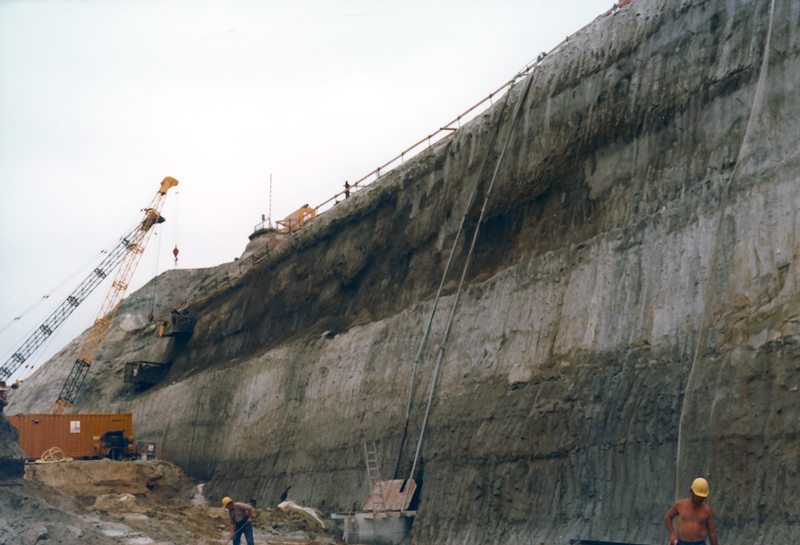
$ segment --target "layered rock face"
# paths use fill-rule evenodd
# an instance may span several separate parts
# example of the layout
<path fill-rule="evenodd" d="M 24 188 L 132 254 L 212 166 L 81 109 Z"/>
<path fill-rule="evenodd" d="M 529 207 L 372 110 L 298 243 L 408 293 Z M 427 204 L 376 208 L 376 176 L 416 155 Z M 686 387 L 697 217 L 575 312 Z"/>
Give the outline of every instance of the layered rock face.
<path fill-rule="evenodd" d="M 800 538 L 800 438 L 800 293 L 798 286 L 800 179 L 800 4 L 786 0 L 638 0 L 573 36 L 486 114 L 321 217 L 289 239 L 235 283 L 196 302 L 192 313 L 199 320 L 192 339 L 167 346 L 144 328 L 113 331 L 76 407 L 83 412 L 133 411 L 137 438 L 159 441 L 164 457 L 210 483 L 207 494 L 212 500 L 228 495 L 272 506 L 287 497 L 327 512 L 350 509 L 367 498 L 362 444 L 377 442 L 384 478 L 408 476 L 421 427 L 439 347 L 483 199 L 503 145 L 508 142 L 448 340 L 421 451 L 418 512 L 412 543 L 565 543 L 577 538 L 635 543 L 664 542 L 663 515 L 697 475 L 707 477 L 722 543 L 792 543 Z M 413 362 L 463 214 L 468 218 L 416 377 L 408 439 L 400 450 Z M 165 381 L 145 391 L 121 384 L 122 364 L 144 352 L 175 361 Z M 75 354 L 66 350 L 11 400 L 13 412 L 35 412 L 51 404 L 32 394 L 70 367 Z M 466 209 L 476 182 L 479 198 Z"/>
<path fill-rule="evenodd" d="M 4 415 L 0 412 L 0 486 L 17 485 L 22 484 L 22 480 L 25 472 L 25 454 L 18 442 L 19 432 L 8 421 Z"/>

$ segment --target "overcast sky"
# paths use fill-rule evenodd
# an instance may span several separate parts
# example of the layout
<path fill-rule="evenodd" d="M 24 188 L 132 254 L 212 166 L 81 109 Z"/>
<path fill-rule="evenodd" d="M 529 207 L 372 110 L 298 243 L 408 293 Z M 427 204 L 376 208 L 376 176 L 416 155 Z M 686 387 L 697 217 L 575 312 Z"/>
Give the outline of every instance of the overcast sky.
<path fill-rule="evenodd" d="M 524 65 L 613 6 L 611 0 L 445 1 L 307 0 L 217 1 L 0 1 L 0 341 L 0 366 L 88 273 L 87 269 L 12 326 L 12 320 L 120 238 L 154 195 L 165 175 L 179 179 L 162 212 L 168 221 L 152 239 L 130 287 L 133 291 L 173 264 L 171 251 L 177 243 L 181 269 L 212 266 L 238 258 L 269 205 L 269 174 L 273 175 L 273 219 L 281 218 L 307 202 L 314 206 L 341 190 L 344 180 L 356 180 L 452 119 L 510 79 Z M 32 361 L 42 362 L 90 325 L 109 287 L 102 284 Z"/>

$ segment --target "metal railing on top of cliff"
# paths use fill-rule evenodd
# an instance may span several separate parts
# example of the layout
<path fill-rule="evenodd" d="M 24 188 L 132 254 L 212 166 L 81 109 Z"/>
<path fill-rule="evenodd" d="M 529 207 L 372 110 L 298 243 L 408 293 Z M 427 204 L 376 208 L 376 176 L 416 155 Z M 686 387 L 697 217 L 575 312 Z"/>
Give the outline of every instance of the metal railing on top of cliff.
<path fill-rule="evenodd" d="M 487 109 L 493 105 L 494 99 L 504 96 L 504 92 L 507 91 L 512 82 L 522 75 L 527 75 L 545 53 L 542 53 L 537 59 L 526 64 L 514 77 L 451 121 L 412 145 L 382 165 L 373 170 L 352 184 L 344 190 L 337 193 L 314 208 L 319 214 L 323 208 L 332 203 L 337 204 L 357 192 L 363 189 L 387 174 L 393 169 L 385 170 L 389 167 L 396 167 L 403 164 L 407 158 L 413 158 L 424 149 L 428 149 L 440 141 L 453 135 L 461 126 L 462 121 L 469 121 L 482 112 L 478 112 L 470 118 L 470 116 L 475 110 L 489 102 Z M 426 147 L 421 147 L 427 143 Z M 375 178 L 371 179 L 374 174 Z"/>
<path fill-rule="evenodd" d="M 471 120 L 481 112 L 469 117 L 473 112 L 488 101 L 490 108 L 493 104 L 494 99 L 501 97 L 511 84 L 520 77 L 528 74 L 546 56 L 550 55 L 559 49 L 574 36 L 589 26 L 587 24 L 554 47 L 548 52 L 543 52 L 534 60 L 527 63 L 516 75 L 480 101 L 448 123 L 403 151 L 382 165 L 368 173 L 360 179 L 320 204 L 313 208 L 318 213 L 322 213 L 321 209 L 332 202 L 337 205 L 340 197 L 348 198 L 350 194 L 355 193 L 381 178 L 382 172 L 392 165 L 397 166 L 397 162 L 404 164 L 405 159 L 414 157 L 416 153 L 408 155 L 414 150 L 422 151 L 418 148 L 427 142 L 426 150 L 434 144 L 448 137 L 461 128 L 461 122 Z M 635 0 L 621 0 L 618 4 L 614 4 L 612 8 L 595 19 L 602 18 L 613 14 L 623 7 L 631 3 Z M 376 179 L 369 180 L 374 174 Z M 452 127 L 455 123 L 458 127 Z"/>
<path fill-rule="evenodd" d="M 317 216 L 326 210 L 320 210 L 332 202 L 338 205 L 340 196 L 345 198 L 363 189 L 382 177 L 381 172 L 400 161 L 400 165 L 417 154 L 409 154 L 427 142 L 426 150 L 435 143 L 452 136 L 461 126 L 462 121 L 466 122 L 476 117 L 480 112 L 469 118 L 473 112 L 488 101 L 491 108 L 495 99 L 502 97 L 512 83 L 522 76 L 527 75 L 540 64 L 543 58 L 556 52 L 574 36 L 588 27 L 589 23 L 565 39 L 548 52 L 539 54 L 536 59 L 529 62 L 513 77 L 493 92 L 458 116 L 453 120 L 414 144 L 393 158 L 364 176 L 345 189 L 313 208 Z M 263 260 L 270 254 L 274 247 L 268 245 L 244 259 L 236 261 L 236 266 L 232 266 L 223 276 L 219 277 L 188 298 L 185 303 L 188 304 L 214 292 L 222 287 L 230 285 L 232 281 L 241 276 L 250 268 Z M 635 0 L 621 0 L 618 4 L 614 4 L 612 8 L 595 19 L 602 18 L 613 14 L 623 7 L 631 3 Z M 264 229 L 267 219 L 254 226 L 254 232 Z M 368 179 L 375 174 L 375 180 Z M 289 235 L 297 231 L 290 230 Z M 455 123 L 458 127 L 451 127 Z"/>

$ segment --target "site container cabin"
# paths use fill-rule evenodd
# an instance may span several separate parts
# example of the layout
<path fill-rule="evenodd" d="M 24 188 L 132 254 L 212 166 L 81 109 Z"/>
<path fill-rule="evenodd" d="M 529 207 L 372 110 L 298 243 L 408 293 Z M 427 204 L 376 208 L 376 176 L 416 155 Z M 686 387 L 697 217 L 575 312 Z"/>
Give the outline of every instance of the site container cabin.
<path fill-rule="evenodd" d="M 43 453 L 53 447 L 57 447 L 63 451 L 66 456 L 75 459 L 86 459 L 108 457 L 115 459 L 134 454 L 135 450 L 132 428 L 132 414 L 68 414 L 64 415 L 32 414 L 8 415 L 8 421 L 20 431 L 19 442 L 28 460 L 39 459 Z"/>

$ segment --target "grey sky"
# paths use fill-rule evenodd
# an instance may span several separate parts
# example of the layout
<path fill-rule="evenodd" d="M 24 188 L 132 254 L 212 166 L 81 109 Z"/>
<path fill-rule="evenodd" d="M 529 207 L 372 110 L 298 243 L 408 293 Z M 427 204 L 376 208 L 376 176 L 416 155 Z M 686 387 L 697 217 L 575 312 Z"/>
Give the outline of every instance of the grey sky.
<path fill-rule="evenodd" d="M 274 177 L 273 218 L 281 218 L 305 203 L 317 205 L 341 189 L 344 180 L 357 179 L 449 121 L 512 77 L 522 66 L 611 7 L 611 1 L 577 0 L 504 2 L 452 1 L 108 1 L 0 2 L 0 328 L 102 250 L 119 239 L 168 174 L 180 180 L 178 197 L 167 197 L 157 269 L 155 236 L 133 278 L 132 291 L 172 264 L 171 248 L 178 243 L 181 268 L 212 266 L 240 256 L 255 225 L 267 211 L 269 173 Z M 22 320 L 0 333 L 0 365 L 88 270 Z M 90 324 L 108 288 L 104 284 L 82 305 L 37 359 L 43 361 Z"/>

